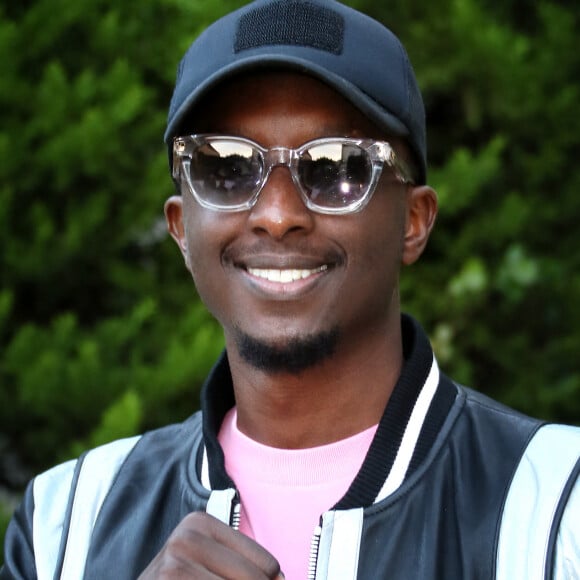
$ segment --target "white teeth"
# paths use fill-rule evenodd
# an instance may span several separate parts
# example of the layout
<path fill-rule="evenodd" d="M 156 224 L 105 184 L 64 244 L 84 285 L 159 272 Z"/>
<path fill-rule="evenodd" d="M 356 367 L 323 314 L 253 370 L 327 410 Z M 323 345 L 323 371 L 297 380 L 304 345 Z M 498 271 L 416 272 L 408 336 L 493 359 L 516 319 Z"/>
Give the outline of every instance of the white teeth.
<path fill-rule="evenodd" d="M 252 275 L 269 281 L 275 282 L 288 283 L 307 278 L 315 274 L 319 273 L 328 269 L 327 264 L 314 269 L 281 269 L 272 269 L 248 268 L 248 272 Z"/>

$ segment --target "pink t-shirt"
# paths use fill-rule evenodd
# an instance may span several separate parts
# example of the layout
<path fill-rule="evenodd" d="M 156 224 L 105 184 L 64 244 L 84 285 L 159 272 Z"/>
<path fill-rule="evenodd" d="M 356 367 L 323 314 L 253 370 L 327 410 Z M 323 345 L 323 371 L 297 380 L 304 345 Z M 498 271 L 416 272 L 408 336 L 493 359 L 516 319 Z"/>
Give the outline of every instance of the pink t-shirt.
<path fill-rule="evenodd" d="M 305 580 L 307 575 L 311 540 L 321 515 L 342 498 L 359 470 L 378 426 L 372 427 L 349 438 L 331 444 L 309 449 L 289 450 L 269 447 L 256 442 L 239 431 L 237 427 L 237 414 L 234 407 L 225 418 L 219 434 L 219 440 L 224 450 L 227 471 L 235 482 L 241 498 L 241 531 L 261 544 L 278 559 L 287 580 Z"/>

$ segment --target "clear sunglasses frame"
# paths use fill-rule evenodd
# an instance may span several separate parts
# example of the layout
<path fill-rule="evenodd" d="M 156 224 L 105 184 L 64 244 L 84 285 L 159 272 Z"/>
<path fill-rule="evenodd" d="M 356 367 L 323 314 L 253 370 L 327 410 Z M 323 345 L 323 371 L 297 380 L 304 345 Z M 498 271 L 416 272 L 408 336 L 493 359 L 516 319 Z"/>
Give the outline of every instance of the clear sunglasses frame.
<path fill-rule="evenodd" d="M 385 141 L 362 138 L 348 138 L 334 137 L 311 140 L 295 149 L 278 146 L 267 149 L 247 138 L 214 134 L 195 134 L 175 137 L 173 143 L 173 159 L 172 176 L 181 188 L 184 182 L 196 201 L 204 208 L 224 212 L 232 212 L 249 210 L 254 206 L 274 167 L 284 166 L 289 169 L 294 184 L 307 208 L 314 212 L 333 215 L 354 213 L 363 209 L 369 202 L 376 188 L 385 165 L 392 169 L 395 179 L 402 184 L 415 184 L 409 166 L 397 156 L 391 144 Z M 193 151 L 207 144 L 220 141 L 242 144 L 250 147 L 259 153 L 261 165 L 261 178 L 243 202 L 235 204 L 221 204 L 211 201 L 195 188 L 192 181 L 190 168 Z M 364 192 L 350 204 L 337 206 L 319 204 L 313 201 L 307 188 L 302 184 L 298 166 L 303 154 L 315 146 L 337 145 L 357 147 L 368 155 L 371 165 L 371 173 Z"/>

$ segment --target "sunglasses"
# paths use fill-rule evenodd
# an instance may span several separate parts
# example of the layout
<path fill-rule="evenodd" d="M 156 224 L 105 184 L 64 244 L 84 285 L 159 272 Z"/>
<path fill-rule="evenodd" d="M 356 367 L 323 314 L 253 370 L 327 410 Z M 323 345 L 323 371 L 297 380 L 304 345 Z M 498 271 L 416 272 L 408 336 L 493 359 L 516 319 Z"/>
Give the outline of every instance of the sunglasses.
<path fill-rule="evenodd" d="M 173 143 L 173 177 L 180 186 L 186 184 L 190 192 L 201 206 L 214 210 L 228 212 L 247 210 L 255 205 L 272 169 L 277 166 L 287 166 L 290 172 L 294 183 L 305 205 L 312 211 L 325 214 L 345 214 L 359 211 L 369 202 L 381 175 L 384 165 L 390 167 L 396 179 L 402 184 L 414 184 L 408 165 L 397 157 L 389 142 L 367 139 L 343 138 L 338 137 L 314 139 L 295 149 L 282 147 L 265 148 L 246 138 L 228 136 L 200 134 L 176 137 Z"/>

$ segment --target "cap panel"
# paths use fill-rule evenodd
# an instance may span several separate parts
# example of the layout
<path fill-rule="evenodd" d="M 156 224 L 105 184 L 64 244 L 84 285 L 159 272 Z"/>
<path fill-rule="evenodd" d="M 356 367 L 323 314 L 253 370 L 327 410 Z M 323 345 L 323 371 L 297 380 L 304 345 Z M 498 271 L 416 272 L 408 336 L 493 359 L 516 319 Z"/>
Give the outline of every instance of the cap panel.
<path fill-rule="evenodd" d="M 240 17 L 234 45 L 235 52 L 268 45 L 305 46 L 337 54 L 341 54 L 344 32 L 344 19 L 340 14 L 326 6 L 322 6 L 309 2 L 302 2 L 282 1 L 278 0 L 255 8 Z"/>

